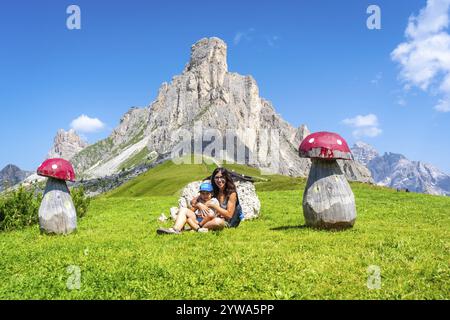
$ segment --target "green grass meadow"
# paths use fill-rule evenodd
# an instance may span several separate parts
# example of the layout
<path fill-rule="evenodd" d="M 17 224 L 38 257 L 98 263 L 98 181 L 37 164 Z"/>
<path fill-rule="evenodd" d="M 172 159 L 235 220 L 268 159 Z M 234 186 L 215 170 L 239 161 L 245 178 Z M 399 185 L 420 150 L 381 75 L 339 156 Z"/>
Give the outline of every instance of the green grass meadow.
<path fill-rule="evenodd" d="M 450 299 L 450 198 L 403 192 L 352 182 L 357 204 L 358 217 L 354 229 L 340 232 L 319 231 L 305 228 L 301 204 L 305 180 L 276 176 L 260 176 L 258 170 L 239 166 L 228 167 L 259 178 L 256 186 L 262 206 L 260 219 L 243 222 L 239 228 L 203 234 L 188 231 L 180 235 L 157 236 L 156 228 L 170 225 L 157 220 L 161 213 L 169 214 L 169 207 L 176 206 L 179 191 L 189 181 L 205 177 L 212 172 L 213 165 L 186 165 L 176 166 L 169 162 L 153 169 L 118 189 L 94 199 L 87 215 L 79 221 L 78 232 L 68 236 L 46 236 L 40 234 L 38 226 L 29 227 L 22 230 L 0 233 L 0 299 L 229 299 L 233 300 L 250 299 Z M 375 275 L 368 268 L 373 265 L 379 267 L 381 279 L 381 289 L 369 289 L 367 285 Z"/>

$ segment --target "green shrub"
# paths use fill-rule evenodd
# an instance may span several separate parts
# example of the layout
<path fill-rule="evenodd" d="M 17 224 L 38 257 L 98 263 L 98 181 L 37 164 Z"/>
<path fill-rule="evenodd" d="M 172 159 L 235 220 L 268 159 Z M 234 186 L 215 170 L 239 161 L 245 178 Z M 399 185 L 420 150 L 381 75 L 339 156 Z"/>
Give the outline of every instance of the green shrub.
<path fill-rule="evenodd" d="M 90 200 L 92 200 L 87 196 L 86 195 L 83 186 L 80 186 L 82 187 L 72 189 L 71 192 L 72 199 L 77 213 L 77 218 L 81 218 L 85 216 L 88 210 L 90 204 Z"/>
<path fill-rule="evenodd" d="M 0 231 L 9 231 L 23 228 L 23 227 L 37 224 L 39 220 L 39 208 L 42 201 L 42 194 L 36 194 L 35 190 L 27 190 L 21 187 L 16 190 L 4 195 L 5 196 L 0 197 Z M 77 214 L 78 219 L 86 215 L 90 202 L 90 198 L 86 196 L 85 192 L 83 187 L 71 190 L 71 194 Z"/>
<path fill-rule="evenodd" d="M 19 229 L 34 224 L 38 222 L 38 213 L 42 197 L 41 193 L 35 196 L 34 191 L 28 191 L 21 187 L 7 194 L 0 199 L 0 231 Z"/>

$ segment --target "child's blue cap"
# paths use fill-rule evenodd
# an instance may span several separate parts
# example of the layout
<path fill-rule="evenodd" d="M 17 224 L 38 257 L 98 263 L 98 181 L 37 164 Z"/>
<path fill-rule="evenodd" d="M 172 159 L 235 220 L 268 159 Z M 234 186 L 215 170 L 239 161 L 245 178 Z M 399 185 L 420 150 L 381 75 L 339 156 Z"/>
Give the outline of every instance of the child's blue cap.
<path fill-rule="evenodd" d="M 207 182 L 203 182 L 200 186 L 200 191 L 212 192 L 213 191 L 213 187 L 211 183 Z"/>

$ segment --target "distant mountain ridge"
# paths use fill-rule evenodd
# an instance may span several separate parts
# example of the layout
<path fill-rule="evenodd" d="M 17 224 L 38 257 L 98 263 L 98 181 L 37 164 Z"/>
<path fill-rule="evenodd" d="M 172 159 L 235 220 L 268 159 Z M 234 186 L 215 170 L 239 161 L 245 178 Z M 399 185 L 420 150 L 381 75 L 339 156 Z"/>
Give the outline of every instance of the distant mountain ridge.
<path fill-rule="evenodd" d="M 403 155 L 389 152 L 379 155 L 375 148 L 365 143 L 359 142 L 352 147 L 352 151 L 356 160 L 366 165 L 371 172 L 373 178 L 377 184 L 393 188 L 428 194 L 450 196 L 450 175 L 443 172 L 434 166 L 420 161 L 412 161 L 408 159 Z"/>
<path fill-rule="evenodd" d="M 364 165 L 367 166 L 370 161 L 379 156 L 379 154 L 377 150 L 372 146 L 366 143 L 360 141 L 355 143 L 351 149 L 355 159 Z"/>
<path fill-rule="evenodd" d="M 33 173 L 31 172 L 22 170 L 18 167 L 12 164 L 10 164 L 6 166 L 0 171 L 0 191 L 2 191 L 17 184 L 21 182 L 28 176 Z"/>

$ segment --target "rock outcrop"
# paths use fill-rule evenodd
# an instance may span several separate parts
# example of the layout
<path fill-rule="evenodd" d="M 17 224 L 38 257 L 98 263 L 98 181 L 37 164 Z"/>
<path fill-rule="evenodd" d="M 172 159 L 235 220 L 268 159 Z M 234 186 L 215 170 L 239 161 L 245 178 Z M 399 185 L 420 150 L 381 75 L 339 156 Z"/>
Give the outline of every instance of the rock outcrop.
<path fill-rule="evenodd" d="M 112 131 L 111 138 L 114 145 L 120 145 L 129 144 L 133 139 L 137 140 L 142 139 L 145 127 L 148 120 L 149 111 L 148 108 L 144 108 L 132 107 L 122 118 L 119 125 Z"/>
<path fill-rule="evenodd" d="M 81 151 L 88 146 L 88 143 L 81 139 L 79 135 L 72 129 L 66 132 L 64 129 L 59 129 L 55 137 L 53 146 L 49 152 L 46 158 L 62 158 L 66 160 L 70 160 L 77 154 Z"/>
<path fill-rule="evenodd" d="M 234 182 L 235 183 L 240 203 L 246 220 L 254 219 L 260 216 L 261 205 L 258 197 L 257 196 L 255 186 L 251 182 L 241 181 Z"/>
<path fill-rule="evenodd" d="M 298 147 L 304 139 L 304 138 L 310 134 L 311 134 L 310 130 L 308 129 L 306 125 L 302 125 L 296 130 L 295 135 L 292 140 L 294 145 Z"/>
<path fill-rule="evenodd" d="M 347 180 L 373 184 L 374 182 L 371 172 L 367 167 L 362 164 L 355 161 L 341 160 L 337 160 L 338 163 L 347 179 Z"/>

